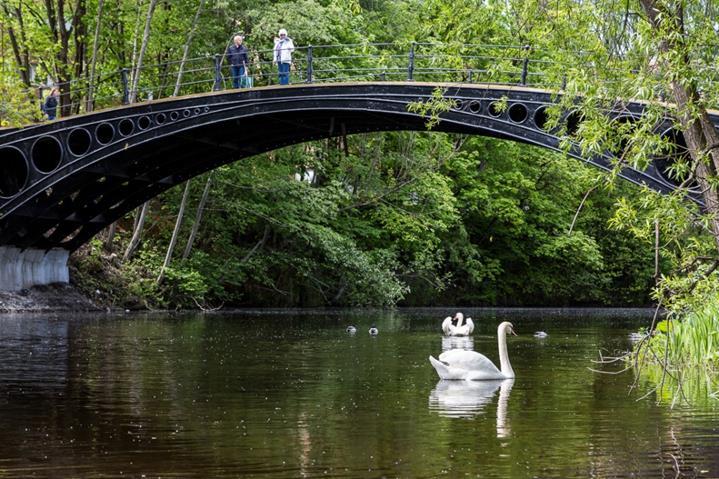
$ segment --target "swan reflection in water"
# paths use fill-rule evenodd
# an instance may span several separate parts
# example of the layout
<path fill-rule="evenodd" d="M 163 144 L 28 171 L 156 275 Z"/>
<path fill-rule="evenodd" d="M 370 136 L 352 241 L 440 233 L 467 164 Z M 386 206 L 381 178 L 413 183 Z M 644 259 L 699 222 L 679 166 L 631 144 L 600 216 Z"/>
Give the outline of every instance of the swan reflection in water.
<path fill-rule="evenodd" d="M 469 336 L 442 336 L 442 352 L 448 351 L 454 349 L 460 349 L 464 350 L 473 351 L 474 349 L 474 339 Z"/>
<path fill-rule="evenodd" d="M 491 403 L 497 390 L 499 390 L 499 396 L 497 406 L 496 431 L 498 439 L 510 436 L 510 428 L 507 422 L 507 413 L 509 397 L 514 383 L 514 379 L 506 379 L 504 380 L 476 381 L 464 381 L 440 380 L 429 396 L 429 404 L 430 410 L 437 411 L 440 416 L 456 418 L 471 418 L 482 413 L 487 404 Z"/>

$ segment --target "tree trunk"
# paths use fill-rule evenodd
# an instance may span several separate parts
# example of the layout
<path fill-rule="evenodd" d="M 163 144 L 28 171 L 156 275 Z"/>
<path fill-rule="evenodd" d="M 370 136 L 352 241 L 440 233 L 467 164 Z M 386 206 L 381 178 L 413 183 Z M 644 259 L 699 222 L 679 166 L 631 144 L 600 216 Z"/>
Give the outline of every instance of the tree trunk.
<path fill-rule="evenodd" d="M 200 0 L 200 2 L 189 31 L 183 50 L 183 55 L 181 60 L 174 90 L 172 96 L 177 96 L 180 90 L 182 78 L 192 39 L 196 29 L 199 19 L 205 0 Z"/>
<path fill-rule="evenodd" d="M 98 8 L 92 51 L 92 55 L 90 65 L 90 74 L 88 92 L 87 96 L 86 111 L 89 112 L 93 111 L 94 107 L 94 93 L 97 53 L 97 49 L 100 31 L 104 5 L 104 0 L 98 0 Z"/>
<path fill-rule="evenodd" d="M 141 8 L 144 2 L 140 0 L 137 2 L 136 19 L 133 35 L 133 42 L 131 58 L 130 71 L 130 82 L 132 83 L 134 80 L 135 71 L 135 67 L 137 60 L 137 44 L 139 36 L 139 32 L 141 23 Z"/>
<path fill-rule="evenodd" d="M 148 8 L 142 42 L 138 56 L 137 63 L 135 66 L 132 85 L 130 92 L 129 99 L 130 103 L 134 103 L 137 98 L 137 91 L 139 83 L 139 78 L 141 74 L 143 59 L 146 51 L 151 29 L 151 23 L 158 0 L 151 0 Z"/>
<path fill-rule="evenodd" d="M 143 228 L 147 213 L 149 209 L 149 201 L 144 203 L 141 209 L 137 218 L 136 225 L 133 231 L 133 235 L 123 257 L 123 261 L 129 260 L 134 254 L 141 240 Z"/>
<path fill-rule="evenodd" d="M 86 62 L 86 49 L 87 27 L 83 19 L 87 14 L 86 0 L 77 0 L 76 6 L 73 13 L 72 24 L 72 30 L 74 42 L 74 70 L 73 79 L 78 80 L 82 77 Z M 77 102 L 74 106 L 74 113 L 79 113 L 82 103 L 82 98 L 88 92 L 75 92 Z"/>
<path fill-rule="evenodd" d="M 106 239 L 104 243 L 104 249 L 109 252 L 112 252 L 113 248 L 113 241 L 116 230 L 116 222 L 113 222 L 107 229 L 107 235 Z"/>
<path fill-rule="evenodd" d="M 18 20 L 19 34 L 15 30 L 11 25 L 8 25 L 8 35 L 10 40 L 11 46 L 15 60 L 18 66 L 21 79 L 24 85 L 29 88 L 31 87 L 30 74 L 30 63 L 27 45 L 23 40 L 26 36 L 24 30 L 24 25 L 22 15 L 21 5 L 13 9 L 14 13 Z M 2 7 L 7 17 L 12 17 L 7 5 L 3 3 Z"/>
<path fill-rule="evenodd" d="M 151 22 L 158 0 L 150 0 L 142 42 L 136 65 L 133 65 L 132 75 L 132 85 L 129 97 L 129 103 L 134 103 L 137 98 L 137 90 L 142 63 L 149 39 Z M 123 258 L 125 260 L 131 258 L 138 246 L 142 236 L 142 232 L 147 211 L 149 207 L 149 200 L 143 206 L 136 218 L 133 230 L 133 236 Z M 133 64 L 134 64 L 135 53 L 133 45 Z M 139 14 L 138 16 L 138 25 L 139 23 Z"/>
<path fill-rule="evenodd" d="M 182 257 L 183 259 L 187 259 L 191 252 L 196 235 L 197 235 L 203 214 L 204 208 L 208 198 L 211 184 L 212 173 L 211 171 L 207 178 L 206 184 L 199 204 L 197 210 L 196 217 L 184 251 Z"/>
<path fill-rule="evenodd" d="M 169 266 L 181 227 L 184 215 L 184 212 L 189 195 L 190 189 L 190 181 L 188 180 L 185 184 L 184 190 L 173 233 L 169 244 L 165 259 L 157 279 L 157 284 L 161 283 L 164 277 L 165 270 Z"/>

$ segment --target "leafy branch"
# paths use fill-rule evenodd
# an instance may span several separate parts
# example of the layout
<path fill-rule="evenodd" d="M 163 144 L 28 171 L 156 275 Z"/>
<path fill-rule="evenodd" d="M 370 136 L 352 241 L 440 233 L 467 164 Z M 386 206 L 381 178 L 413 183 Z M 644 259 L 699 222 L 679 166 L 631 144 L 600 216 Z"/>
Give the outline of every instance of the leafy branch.
<path fill-rule="evenodd" d="M 437 87 L 433 91 L 429 99 L 408 103 L 407 108 L 408 112 L 416 113 L 427 119 L 425 126 L 427 130 L 431 130 L 440 123 L 442 114 L 448 112 L 457 106 L 457 101 L 449 98 L 445 98 L 446 88 Z"/>

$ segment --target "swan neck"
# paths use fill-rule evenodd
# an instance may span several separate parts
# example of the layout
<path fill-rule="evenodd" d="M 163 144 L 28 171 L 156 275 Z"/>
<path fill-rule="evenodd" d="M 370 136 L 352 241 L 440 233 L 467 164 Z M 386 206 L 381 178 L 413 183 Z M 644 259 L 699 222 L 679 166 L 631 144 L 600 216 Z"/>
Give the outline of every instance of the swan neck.
<path fill-rule="evenodd" d="M 511 365 L 508 355 L 506 340 L 506 329 L 500 327 L 498 330 L 498 344 L 500 363 L 500 367 L 502 375 L 506 378 L 514 378 L 515 376 L 514 372 Z"/>

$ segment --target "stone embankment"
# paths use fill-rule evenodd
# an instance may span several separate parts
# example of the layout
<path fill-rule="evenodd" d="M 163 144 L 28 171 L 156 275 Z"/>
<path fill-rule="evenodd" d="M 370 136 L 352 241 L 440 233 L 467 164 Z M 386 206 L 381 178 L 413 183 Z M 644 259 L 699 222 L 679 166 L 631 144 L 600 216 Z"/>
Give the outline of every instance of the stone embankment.
<path fill-rule="evenodd" d="M 53 284 L 42 286 L 38 286 L 18 291 L 0 291 L 0 313 L 41 312 L 74 312 L 101 311 L 105 309 L 94 303 L 75 287 L 67 284 Z"/>

